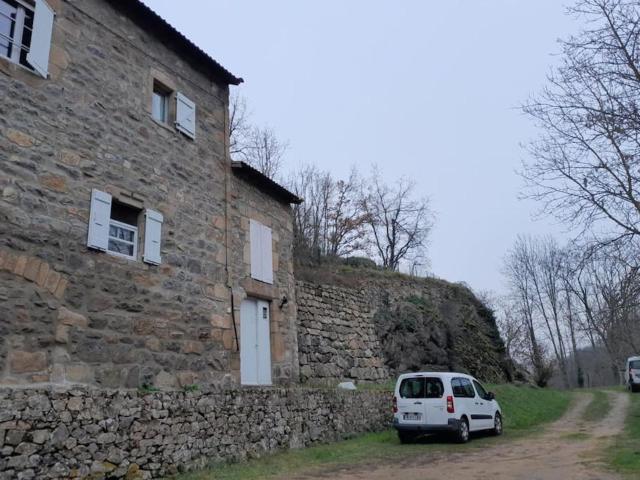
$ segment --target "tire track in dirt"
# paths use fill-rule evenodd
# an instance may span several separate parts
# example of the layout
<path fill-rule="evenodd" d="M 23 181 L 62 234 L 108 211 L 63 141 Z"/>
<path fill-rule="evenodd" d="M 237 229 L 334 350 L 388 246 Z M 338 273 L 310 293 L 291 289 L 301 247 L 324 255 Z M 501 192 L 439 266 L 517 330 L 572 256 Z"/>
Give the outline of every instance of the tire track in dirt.
<path fill-rule="evenodd" d="M 489 478 L 493 480 L 620 480 L 620 476 L 606 470 L 600 459 L 602 451 L 623 428 L 630 399 L 628 394 L 621 392 L 607 392 L 612 406 L 605 418 L 597 422 L 586 422 L 581 418 L 593 395 L 588 393 L 578 393 L 568 412 L 560 419 L 547 427 L 543 433 L 510 442 L 506 439 L 485 448 L 470 448 L 460 452 L 429 452 L 424 455 L 401 460 L 376 461 L 370 464 L 346 466 L 290 477 L 300 480 L 325 479 L 338 480 L 385 480 L 397 478 L 401 480 L 441 480 L 446 477 L 458 480 L 476 480 L 480 478 Z"/>

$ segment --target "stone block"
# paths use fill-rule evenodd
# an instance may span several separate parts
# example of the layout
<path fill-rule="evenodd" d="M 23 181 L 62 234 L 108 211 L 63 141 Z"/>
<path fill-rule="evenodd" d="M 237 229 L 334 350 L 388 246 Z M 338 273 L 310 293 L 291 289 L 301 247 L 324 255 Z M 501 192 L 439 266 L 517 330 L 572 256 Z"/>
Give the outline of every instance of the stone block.
<path fill-rule="evenodd" d="M 222 341 L 223 345 L 226 350 L 236 350 L 236 344 L 235 335 L 233 330 L 225 330 L 223 334 Z"/>
<path fill-rule="evenodd" d="M 42 262 L 41 260 L 35 257 L 30 257 L 27 261 L 23 274 L 25 279 L 34 282 L 36 281 Z"/>
<path fill-rule="evenodd" d="M 72 364 L 68 365 L 65 365 L 65 377 L 68 382 L 89 384 L 94 382 L 94 375 L 93 370 L 90 365 L 82 364 Z"/>
<path fill-rule="evenodd" d="M 176 377 L 168 372 L 162 370 L 156 375 L 153 383 L 155 387 L 162 388 L 176 388 Z"/>
<path fill-rule="evenodd" d="M 35 281 L 38 286 L 43 287 L 45 286 L 48 275 L 50 268 L 47 262 L 41 262 L 39 269 L 38 274 Z"/>
<path fill-rule="evenodd" d="M 58 285 L 53 293 L 56 298 L 61 299 L 63 298 L 68 284 L 68 280 L 64 278 L 61 278 L 58 284 Z"/>
<path fill-rule="evenodd" d="M 190 371 L 183 371 L 176 374 L 179 387 L 182 387 L 196 384 L 198 381 L 198 377 L 197 373 Z"/>
<path fill-rule="evenodd" d="M 47 358 L 46 353 L 41 351 L 37 352 L 17 351 L 14 350 L 9 353 L 9 363 L 10 371 L 17 374 L 24 373 L 38 372 L 47 369 Z"/>
<path fill-rule="evenodd" d="M 47 275 L 47 278 L 44 286 L 50 293 L 54 293 L 57 287 L 61 277 L 59 273 L 54 271 L 50 269 Z"/>
<path fill-rule="evenodd" d="M 232 320 L 231 315 L 225 315 L 213 314 L 211 317 L 210 323 L 212 327 L 222 329 L 227 329 L 232 328 Z"/>
<path fill-rule="evenodd" d="M 63 325 L 85 328 L 88 326 L 88 321 L 86 317 L 78 313 L 71 311 L 64 307 L 60 307 L 58 314 L 58 322 Z"/>
<path fill-rule="evenodd" d="M 50 174 L 48 174 L 40 177 L 39 181 L 42 186 L 51 190 L 61 193 L 67 192 L 66 178 L 62 176 Z"/>
<path fill-rule="evenodd" d="M 202 354 L 204 351 L 204 346 L 201 342 L 188 340 L 183 343 L 182 351 L 187 354 Z"/>
<path fill-rule="evenodd" d="M 17 257 L 13 270 L 13 273 L 20 276 L 23 276 L 25 271 L 28 259 L 29 258 L 25 255 L 21 255 Z"/>
<path fill-rule="evenodd" d="M 13 143 L 22 147 L 30 147 L 34 145 L 35 141 L 33 137 L 21 131 L 11 128 L 6 131 L 6 135 L 7 139 Z"/>

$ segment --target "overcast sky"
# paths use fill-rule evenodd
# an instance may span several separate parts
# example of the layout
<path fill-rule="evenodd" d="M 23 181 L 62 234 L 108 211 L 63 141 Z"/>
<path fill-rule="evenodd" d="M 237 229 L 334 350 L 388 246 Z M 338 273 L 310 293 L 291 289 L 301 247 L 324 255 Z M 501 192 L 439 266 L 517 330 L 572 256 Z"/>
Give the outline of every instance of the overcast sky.
<path fill-rule="evenodd" d="M 282 139 L 290 141 L 286 159 L 291 168 L 300 162 L 316 164 L 344 176 L 353 163 L 366 172 L 375 163 L 390 181 L 403 174 L 415 178 L 421 193 L 431 198 L 437 217 L 429 252 L 433 274 L 451 281 L 464 281 L 477 290 L 504 291 L 501 270 L 502 258 L 519 233 L 561 233 L 563 229 L 551 219 L 534 220 L 535 204 L 517 199 L 523 182 L 515 173 L 526 153 L 519 145 L 536 136 L 534 125 L 517 108 L 543 86 L 550 67 L 559 61 L 557 39 L 577 30 L 574 19 L 565 15 L 565 0 L 315 0 L 212 0 L 144 0 L 148 5 L 238 77 L 246 79 L 240 90 L 248 101 L 255 123 L 270 125 Z"/>

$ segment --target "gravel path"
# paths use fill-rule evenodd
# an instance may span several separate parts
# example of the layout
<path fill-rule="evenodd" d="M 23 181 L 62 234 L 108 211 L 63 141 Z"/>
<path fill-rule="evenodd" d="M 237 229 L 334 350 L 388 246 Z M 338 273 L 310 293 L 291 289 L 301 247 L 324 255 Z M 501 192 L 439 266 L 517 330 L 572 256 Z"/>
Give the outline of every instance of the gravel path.
<path fill-rule="evenodd" d="M 599 422 L 591 423 L 580 419 L 592 397 L 592 393 L 578 393 L 569 411 L 559 420 L 552 424 L 541 434 L 508 442 L 507 438 L 486 448 L 466 449 L 464 453 L 430 453 L 403 461 L 388 461 L 329 470 L 321 473 L 309 473 L 294 477 L 300 480 L 324 479 L 339 480 L 440 480 L 444 479 L 469 480 L 487 479 L 498 480 L 615 480 L 622 478 L 608 471 L 599 462 L 600 451 L 622 430 L 629 402 L 629 395 L 622 392 L 608 392 L 612 407 L 608 415 Z"/>

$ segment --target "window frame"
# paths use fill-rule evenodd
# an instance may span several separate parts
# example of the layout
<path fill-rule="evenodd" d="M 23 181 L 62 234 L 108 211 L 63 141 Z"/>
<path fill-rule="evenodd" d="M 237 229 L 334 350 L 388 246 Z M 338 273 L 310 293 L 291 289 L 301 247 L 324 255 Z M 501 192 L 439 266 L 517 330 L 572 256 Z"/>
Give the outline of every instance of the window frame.
<path fill-rule="evenodd" d="M 171 122 L 171 98 L 173 97 L 174 91 L 155 78 L 153 80 L 151 96 L 151 116 L 154 121 L 164 126 L 170 127 Z M 155 104 L 154 99 L 157 96 L 162 98 L 162 107 L 164 114 L 164 118 L 160 119 L 155 116 L 154 105 Z"/>
<path fill-rule="evenodd" d="M 8 42 L 11 54 L 5 55 L 0 53 L 0 57 L 8 61 L 26 68 L 31 71 L 36 71 L 26 59 L 26 55 L 31 50 L 31 44 L 27 45 L 23 43 L 24 32 L 28 29 L 33 37 L 33 20 L 35 17 L 35 5 L 31 5 L 23 0 L 0 0 L 0 2 L 16 9 L 15 19 L 7 16 L 1 12 L 0 15 L 9 20 L 12 25 L 10 36 L 7 36 L 0 32 L 0 36 Z M 31 27 L 27 26 L 26 22 L 27 18 L 27 10 L 31 16 Z M 25 52 L 25 62 L 21 60 L 23 50 Z M 12 4 L 16 4 L 15 8 Z"/>
<path fill-rule="evenodd" d="M 138 246 L 138 227 L 109 218 L 109 227 L 113 226 L 131 231 L 135 234 L 132 242 L 111 236 L 110 233 L 110 227 L 107 239 L 107 248 L 106 253 L 115 256 L 131 260 L 137 260 Z M 113 251 L 109 249 L 109 240 L 114 240 L 120 242 L 133 245 L 133 253 L 131 256 L 119 252 Z"/>

